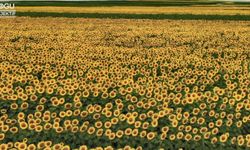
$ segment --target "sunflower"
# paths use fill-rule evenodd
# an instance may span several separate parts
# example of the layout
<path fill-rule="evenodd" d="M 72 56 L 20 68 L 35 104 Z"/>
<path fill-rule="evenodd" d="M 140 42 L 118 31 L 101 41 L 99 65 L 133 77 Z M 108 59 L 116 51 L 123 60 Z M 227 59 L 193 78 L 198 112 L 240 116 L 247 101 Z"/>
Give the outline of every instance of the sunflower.
<path fill-rule="evenodd" d="M 88 126 L 86 125 L 82 125 L 79 130 L 81 132 L 85 132 L 88 128 Z"/>
<path fill-rule="evenodd" d="M 35 117 L 39 118 L 43 117 L 42 116 L 42 113 L 37 111 L 36 111 L 34 115 Z M 38 119 L 40 120 L 42 119 Z"/>
<path fill-rule="evenodd" d="M 66 112 L 64 111 L 60 111 L 59 114 L 60 117 L 63 118 L 66 116 Z"/>
<path fill-rule="evenodd" d="M 213 128 L 211 132 L 212 132 L 213 135 L 216 135 L 219 131 L 220 130 L 216 127 L 217 128 Z"/>
<path fill-rule="evenodd" d="M 153 140 L 151 139 L 155 138 L 156 134 L 154 132 L 150 132 L 148 133 L 147 134 L 147 139 L 149 140 Z"/>
<path fill-rule="evenodd" d="M 80 146 L 79 150 L 88 150 L 88 147 L 85 145 L 81 145 L 83 146 Z"/>
<path fill-rule="evenodd" d="M 192 126 L 189 125 L 185 127 L 185 132 L 190 132 L 192 130 Z"/>
<path fill-rule="evenodd" d="M 116 132 L 116 136 L 119 138 L 121 138 L 124 134 L 125 133 L 121 130 L 119 130 Z"/>
<path fill-rule="evenodd" d="M 175 134 L 170 134 L 169 139 L 172 141 L 176 139 L 176 138 Z"/>
<path fill-rule="evenodd" d="M 44 110 L 44 105 L 38 105 L 36 108 L 36 110 L 40 112 Z"/>
<path fill-rule="evenodd" d="M 115 149 L 111 146 L 108 146 L 103 149 L 105 150 L 113 150 Z"/>
<path fill-rule="evenodd" d="M 248 140 L 246 144 L 247 148 L 249 148 L 250 146 L 250 140 Z"/>
<path fill-rule="evenodd" d="M 242 139 L 237 140 L 237 144 L 240 146 L 244 145 L 245 141 L 244 138 L 240 138 Z"/>
<path fill-rule="evenodd" d="M 70 150 L 71 149 L 69 145 L 64 145 L 66 146 L 63 146 L 61 150 Z"/>
<path fill-rule="evenodd" d="M 192 139 L 192 135 L 188 133 L 184 136 L 184 138 L 186 141 L 190 141 Z"/>
<path fill-rule="evenodd" d="M 66 113 L 67 118 L 68 117 L 72 116 L 73 113 L 72 110 L 67 110 Z"/>
<path fill-rule="evenodd" d="M 192 131 L 193 134 L 197 134 L 199 130 L 197 129 L 199 128 L 193 128 Z"/>
<path fill-rule="evenodd" d="M 27 149 L 27 144 L 22 142 L 23 143 L 19 143 L 18 145 L 18 149 L 23 150 Z"/>
<path fill-rule="evenodd" d="M 8 145 L 6 144 L 0 144 L 0 149 L 3 150 L 7 150 L 8 149 Z"/>
<path fill-rule="evenodd" d="M 182 114 L 180 113 L 178 113 L 176 118 L 179 122 L 182 118 Z"/>
<path fill-rule="evenodd" d="M 73 126 L 71 129 L 72 134 L 73 133 L 77 133 L 79 131 L 79 127 L 77 126 Z"/>
<path fill-rule="evenodd" d="M 194 116 L 195 115 L 199 115 L 198 114 L 200 111 L 200 109 L 198 108 L 194 108 L 192 112 Z M 184 115 L 184 117 L 185 117 L 185 116 Z"/>
<path fill-rule="evenodd" d="M 193 137 L 194 141 L 198 141 L 202 138 L 201 137 L 200 135 L 196 135 Z"/>
<path fill-rule="evenodd" d="M 131 128 L 127 128 L 126 130 L 125 128 L 125 135 L 126 135 L 128 136 L 132 134 L 132 129 Z"/>
<path fill-rule="evenodd" d="M 21 129 L 24 130 L 28 128 L 28 124 L 27 123 L 23 121 L 24 122 L 20 122 L 19 124 Z"/>
<path fill-rule="evenodd" d="M 149 123 L 148 122 L 144 122 L 142 125 L 143 130 L 144 129 L 147 129 L 149 127 Z"/>
<path fill-rule="evenodd" d="M 50 123 L 46 123 L 44 126 L 44 130 L 48 130 L 47 131 L 52 128 L 52 124 Z"/>
<path fill-rule="evenodd" d="M 191 124 L 193 124 L 197 121 L 197 117 L 196 116 L 192 116 L 194 117 L 191 117 L 189 121 L 190 121 Z"/>
<path fill-rule="evenodd" d="M 56 133 L 61 133 L 65 130 L 61 127 L 57 127 L 56 129 Z"/>
<path fill-rule="evenodd" d="M 14 134 L 18 132 L 18 128 L 16 127 L 12 127 L 8 130 L 13 134 Z M 1 141 L 1 136 L 0 139 Z"/>
<path fill-rule="evenodd" d="M 10 106 L 10 108 L 14 110 L 18 109 L 18 104 L 14 103 L 13 102 Z"/>
<path fill-rule="evenodd" d="M 80 114 L 81 117 L 84 118 L 88 116 L 88 111 L 82 111 Z"/>
<path fill-rule="evenodd" d="M 109 121 L 108 121 L 104 123 L 104 127 L 107 129 L 111 127 L 112 125 L 113 124 Z"/>
<path fill-rule="evenodd" d="M 134 137 L 138 135 L 139 131 L 138 129 L 133 129 L 132 133 L 132 137 L 133 135 Z"/>
<path fill-rule="evenodd" d="M 97 130 L 93 127 L 89 127 L 88 131 L 87 129 L 88 134 L 91 134 L 89 135 L 93 134 L 95 134 L 93 133 Z"/>
<path fill-rule="evenodd" d="M 217 119 L 215 124 L 217 127 L 221 127 L 223 123 L 222 119 L 218 119 L 218 121 Z"/>
<path fill-rule="evenodd" d="M 110 118 L 112 115 L 113 114 L 112 111 L 106 111 L 105 116 L 108 118 Z"/>
<path fill-rule="evenodd" d="M 225 143 L 227 141 L 228 137 L 226 134 L 222 134 L 219 139 L 220 142 Z"/>
<path fill-rule="evenodd" d="M 22 112 L 18 113 L 18 117 L 17 115 L 18 119 L 24 119 L 25 118 L 25 114 Z"/>
<path fill-rule="evenodd" d="M 75 102 L 74 107 L 77 108 L 81 108 L 82 107 L 82 103 L 80 102 Z"/>
<path fill-rule="evenodd" d="M 109 95 L 110 98 L 115 98 L 116 96 L 116 91 L 114 90 L 110 92 Z"/>
<path fill-rule="evenodd" d="M 236 124 L 236 125 L 239 129 L 242 125 L 242 121 L 237 121 Z"/>
<path fill-rule="evenodd" d="M 167 134 L 166 133 L 162 133 L 160 136 L 161 141 L 162 140 L 165 140 L 167 136 Z"/>
<path fill-rule="evenodd" d="M 101 98 L 103 99 L 107 99 L 109 95 L 107 92 L 103 92 L 105 93 L 102 93 Z"/>
<path fill-rule="evenodd" d="M 183 132 L 179 132 L 176 134 L 176 138 L 180 140 L 180 138 L 181 140 L 184 136 Z"/>
<path fill-rule="evenodd" d="M 77 109 L 73 111 L 73 116 L 79 116 L 81 112 L 80 109 Z"/>
<path fill-rule="evenodd" d="M 111 123 L 114 125 L 118 123 L 119 121 L 119 119 L 115 117 L 111 119 Z"/>
<path fill-rule="evenodd" d="M 4 133 L 0 133 L 0 141 L 4 140 L 5 138 L 5 134 Z"/>
<path fill-rule="evenodd" d="M 197 119 L 197 123 L 200 125 L 202 125 L 205 121 L 205 119 L 201 117 Z"/>

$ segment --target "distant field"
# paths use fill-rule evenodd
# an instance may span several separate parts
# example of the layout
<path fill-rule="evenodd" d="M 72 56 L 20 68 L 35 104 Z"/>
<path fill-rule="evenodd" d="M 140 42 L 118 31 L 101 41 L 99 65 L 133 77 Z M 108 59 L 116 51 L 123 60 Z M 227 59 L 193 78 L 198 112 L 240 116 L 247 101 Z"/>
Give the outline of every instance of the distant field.
<path fill-rule="evenodd" d="M 78 2 L 15 2 L 16 5 L 21 6 L 59 6 L 76 7 L 89 6 L 87 7 L 106 6 L 155 6 L 159 7 L 170 6 L 183 6 L 202 5 L 228 5 L 226 6 L 239 5 L 245 6 L 248 5 L 249 7 L 249 3 L 241 2 L 233 2 L 235 3 L 229 2 L 212 1 L 208 1 L 190 0 L 192 1 L 186 0 L 176 0 L 178 1 L 172 0 L 168 0 L 166 1 L 98 1 Z"/>
<path fill-rule="evenodd" d="M 212 6 L 190 6 L 180 7 L 176 6 L 170 7 L 158 7 L 160 8 L 153 7 L 149 7 L 137 6 L 131 7 L 125 6 L 103 7 L 64 7 L 46 6 L 46 10 L 44 6 L 33 7 L 29 7 L 17 6 L 16 9 L 19 12 L 48 12 L 69 13 L 109 13 L 130 14 L 193 14 L 214 15 L 250 15 L 250 7 L 237 7 L 217 6 L 210 7 Z"/>
<path fill-rule="evenodd" d="M 17 16 L 44 17 L 58 17 L 81 18 L 111 18 L 115 19 L 119 18 L 130 19 L 168 19 L 199 20 L 197 19 L 206 20 L 250 20 L 250 3 L 231 3 L 211 1 L 175 1 L 169 0 L 167 1 L 117 1 L 95 2 L 16 2 Z"/>

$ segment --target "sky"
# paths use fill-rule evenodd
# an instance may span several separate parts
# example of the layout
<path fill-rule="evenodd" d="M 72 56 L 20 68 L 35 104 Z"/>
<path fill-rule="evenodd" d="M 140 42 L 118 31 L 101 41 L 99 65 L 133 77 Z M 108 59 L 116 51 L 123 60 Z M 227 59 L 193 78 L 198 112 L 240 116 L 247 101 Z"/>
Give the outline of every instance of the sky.
<path fill-rule="evenodd" d="M 9 1 L 126 1 L 124 0 L 0 0 L 0 2 Z M 226 1 L 241 2 L 250 2 L 250 0 L 206 0 L 209 1 Z M 164 0 L 160 0 L 162 1 Z M 185 0 L 187 1 L 189 0 Z"/>

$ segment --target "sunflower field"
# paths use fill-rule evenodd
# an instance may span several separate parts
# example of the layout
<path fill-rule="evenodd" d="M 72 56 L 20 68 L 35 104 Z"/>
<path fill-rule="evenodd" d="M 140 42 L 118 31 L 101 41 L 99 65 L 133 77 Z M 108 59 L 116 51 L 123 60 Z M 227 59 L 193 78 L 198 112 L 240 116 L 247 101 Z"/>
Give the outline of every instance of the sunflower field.
<path fill-rule="evenodd" d="M 127 150 L 153 150 L 204 149 L 246 150 L 250 148 L 250 34 L 250 21 L 233 21 L 170 20 L 97 19 L 71 18 L 56 18 L 48 17 L 40 18 L 18 17 L 14 19 L 1 19 L 0 26 L 0 150 L 14 149 L 43 150 L 67 150 L 74 149 L 85 150 L 89 149 L 104 150 L 122 149 Z"/>

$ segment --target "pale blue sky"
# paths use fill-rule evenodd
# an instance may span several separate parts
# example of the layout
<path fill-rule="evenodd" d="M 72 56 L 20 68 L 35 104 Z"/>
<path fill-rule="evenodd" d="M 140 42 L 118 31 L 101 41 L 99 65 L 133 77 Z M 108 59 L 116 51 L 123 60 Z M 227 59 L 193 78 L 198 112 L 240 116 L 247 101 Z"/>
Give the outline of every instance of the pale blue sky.
<path fill-rule="evenodd" d="M 126 1 L 124 0 L 0 0 L 0 2 L 9 1 Z M 241 2 L 250 2 L 250 0 L 206 0 L 209 1 L 226 1 Z M 159 0 L 162 1 L 164 0 Z M 185 0 L 187 1 L 189 0 Z"/>
<path fill-rule="evenodd" d="M 0 0 L 1 1 L 126 1 L 124 0 Z M 235 2 L 239 1 L 243 1 L 250 2 L 250 0 L 206 0 L 209 1 L 237 1 Z M 159 0 L 162 1 L 164 0 Z M 185 0 L 187 1 L 189 0 Z M 194 0 L 190 0 L 192 1 Z"/>

